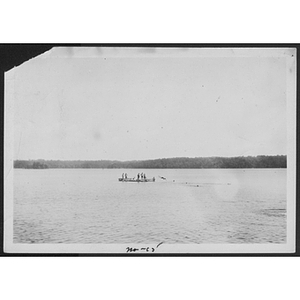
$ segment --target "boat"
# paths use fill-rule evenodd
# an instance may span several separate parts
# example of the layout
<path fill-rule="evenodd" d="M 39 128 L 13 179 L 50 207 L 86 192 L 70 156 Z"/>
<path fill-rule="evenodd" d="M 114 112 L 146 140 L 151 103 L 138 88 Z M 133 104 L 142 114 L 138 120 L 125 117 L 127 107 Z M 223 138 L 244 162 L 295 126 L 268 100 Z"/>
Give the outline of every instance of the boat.
<path fill-rule="evenodd" d="M 127 178 L 118 178 L 119 181 L 124 182 L 155 182 L 155 177 L 151 178 L 143 179 Z"/>

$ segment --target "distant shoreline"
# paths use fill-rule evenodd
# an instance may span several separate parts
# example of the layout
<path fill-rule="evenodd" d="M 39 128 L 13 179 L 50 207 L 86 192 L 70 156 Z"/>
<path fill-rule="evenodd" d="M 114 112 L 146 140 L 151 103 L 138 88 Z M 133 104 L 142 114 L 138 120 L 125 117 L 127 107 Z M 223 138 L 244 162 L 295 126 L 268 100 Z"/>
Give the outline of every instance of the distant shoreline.
<path fill-rule="evenodd" d="M 202 157 L 190 158 L 186 157 L 168 158 L 155 159 L 149 160 L 131 161 L 101 160 L 45 160 L 41 159 L 35 160 L 14 160 L 14 168 L 29 169 L 58 169 L 65 168 L 70 169 L 74 168 L 79 169 L 157 169 L 237 169 L 260 168 L 287 168 L 287 155 L 281 155 L 271 156 L 267 155 L 262 155 L 258 156 L 221 157 Z"/>

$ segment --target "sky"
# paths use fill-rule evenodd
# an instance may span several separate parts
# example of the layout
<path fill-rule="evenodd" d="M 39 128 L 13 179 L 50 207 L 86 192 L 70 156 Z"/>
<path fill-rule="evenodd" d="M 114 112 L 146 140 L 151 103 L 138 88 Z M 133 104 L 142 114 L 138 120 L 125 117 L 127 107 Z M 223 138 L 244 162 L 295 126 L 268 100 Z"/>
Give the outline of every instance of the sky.
<path fill-rule="evenodd" d="M 285 155 L 287 151 L 286 113 L 287 99 L 286 72 L 286 51 L 271 49 L 267 50 L 209 49 L 108 48 L 64 48 L 58 47 L 26 62 L 10 71 L 9 78 L 13 78 L 14 120 L 14 159 L 107 160 L 137 160 L 176 157 L 191 157 L 267 155 Z"/>

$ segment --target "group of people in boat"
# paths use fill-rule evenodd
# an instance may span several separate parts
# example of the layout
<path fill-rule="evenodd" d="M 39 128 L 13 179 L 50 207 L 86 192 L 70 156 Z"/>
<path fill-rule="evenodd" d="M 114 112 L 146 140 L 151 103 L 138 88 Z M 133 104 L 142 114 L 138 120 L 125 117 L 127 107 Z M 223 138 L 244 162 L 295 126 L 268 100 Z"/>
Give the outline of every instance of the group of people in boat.
<path fill-rule="evenodd" d="M 137 176 L 138 181 L 141 177 L 141 179 L 146 179 L 146 174 L 144 173 L 140 173 L 142 174 L 138 173 Z"/>
<path fill-rule="evenodd" d="M 137 176 L 137 180 L 141 180 L 139 179 L 143 180 L 144 179 L 145 181 L 146 177 L 146 174 L 144 173 L 138 173 Z M 125 181 L 128 177 L 127 178 L 127 173 L 122 173 L 122 177 L 123 181 L 125 178 Z M 135 179 L 135 178 L 136 177 L 132 178 Z"/>

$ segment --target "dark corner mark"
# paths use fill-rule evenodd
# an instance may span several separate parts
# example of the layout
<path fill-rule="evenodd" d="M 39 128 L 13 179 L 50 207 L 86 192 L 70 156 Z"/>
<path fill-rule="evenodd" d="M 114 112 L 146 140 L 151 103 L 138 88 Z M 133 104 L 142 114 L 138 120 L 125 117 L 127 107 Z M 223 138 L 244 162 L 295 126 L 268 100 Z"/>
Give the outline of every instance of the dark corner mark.
<path fill-rule="evenodd" d="M 18 66 L 27 61 L 51 49 L 53 47 L 49 45 L 39 45 L 29 44 L 25 45 L 19 44 L 0 44 L 0 65 L 1 71 L 7 71 L 11 69 L 16 66 Z"/>

